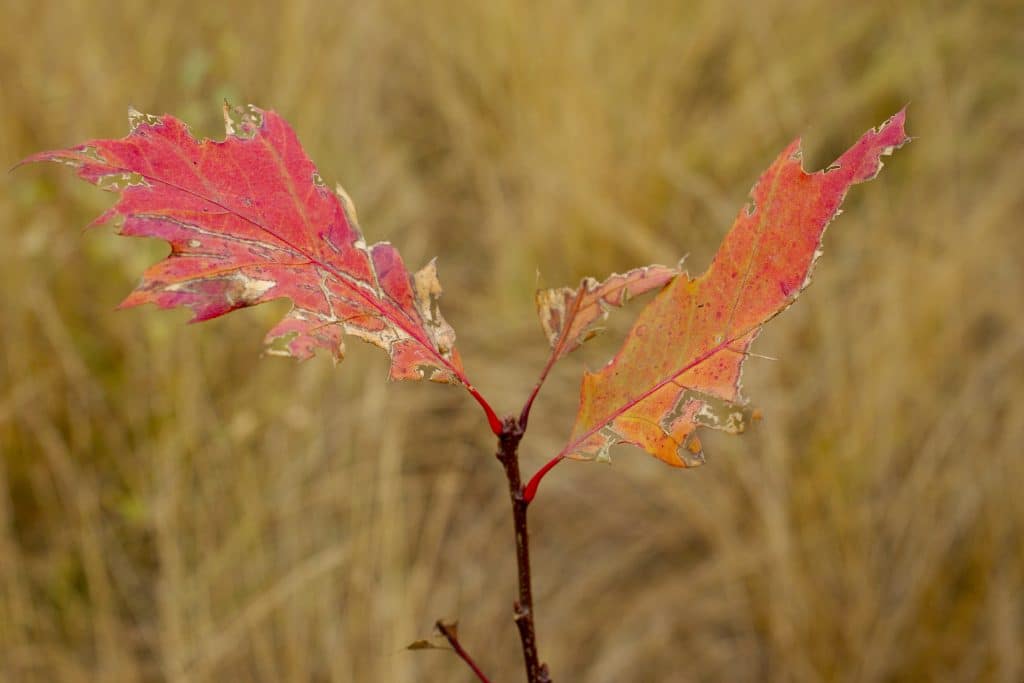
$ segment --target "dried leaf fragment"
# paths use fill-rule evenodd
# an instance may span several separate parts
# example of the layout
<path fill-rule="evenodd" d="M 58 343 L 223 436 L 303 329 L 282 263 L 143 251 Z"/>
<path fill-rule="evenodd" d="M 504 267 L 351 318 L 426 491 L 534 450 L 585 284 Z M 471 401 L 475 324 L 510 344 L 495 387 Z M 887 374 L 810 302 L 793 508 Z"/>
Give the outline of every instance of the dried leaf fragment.
<path fill-rule="evenodd" d="M 680 273 L 679 269 L 658 265 L 652 265 L 634 269 L 623 274 L 613 274 L 601 283 L 590 277 L 584 279 L 576 289 L 567 287 L 539 290 L 536 294 L 535 301 L 543 329 L 552 347 L 555 360 L 562 358 L 600 331 L 596 326 L 607 318 L 611 307 L 621 307 L 632 298 L 662 286 Z"/>
<path fill-rule="evenodd" d="M 425 650 L 430 650 L 434 649 L 439 650 L 451 650 L 451 647 L 447 645 L 447 643 L 439 638 L 436 642 L 424 639 L 417 640 L 407 645 L 405 649 L 412 651 Z"/>

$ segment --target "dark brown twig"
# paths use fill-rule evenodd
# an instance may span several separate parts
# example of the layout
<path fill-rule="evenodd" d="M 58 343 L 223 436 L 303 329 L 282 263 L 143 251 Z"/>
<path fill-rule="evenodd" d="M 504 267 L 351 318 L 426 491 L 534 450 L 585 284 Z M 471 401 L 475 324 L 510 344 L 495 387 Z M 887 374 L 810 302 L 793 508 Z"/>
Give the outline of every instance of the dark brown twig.
<path fill-rule="evenodd" d="M 518 599 L 514 604 L 514 619 L 520 635 L 527 674 L 528 683 L 550 683 L 550 678 L 546 665 L 540 663 L 537 650 L 532 596 L 527 517 L 528 502 L 525 497 L 521 480 L 518 457 L 518 447 L 523 435 L 523 430 L 519 422 L 513 417 L 506 417 L 499 439 L 499 450 L 495 455 L 504 468 L 508 482 L 513 512 L 518 572 Z"/>

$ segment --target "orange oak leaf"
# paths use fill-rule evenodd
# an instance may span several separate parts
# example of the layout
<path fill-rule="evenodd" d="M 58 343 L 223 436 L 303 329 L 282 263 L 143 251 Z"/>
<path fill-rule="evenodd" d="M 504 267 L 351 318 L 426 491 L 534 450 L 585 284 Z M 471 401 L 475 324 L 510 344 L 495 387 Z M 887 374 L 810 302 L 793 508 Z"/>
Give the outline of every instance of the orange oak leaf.
<path fill-rule="evenodd" d="M 120 234 L 161 238 L 171 245 L 169 257 L 147 269 L 138 288 L 121 303 L 123 307 L 152 303 L 162 308 L 185 306 L 193 311 L 196 322 L 275 299 L 289 298 L 294 306 L 266 336 L 270 352 L 304 359 L 325 348 L 338 361 L 344 356 L 343 334 L 351 335 L 386 349 L 390 356 L 390 380 L 428 379 L 465 385 L 478 398 L 465 376 L 451 328 L 436 306 L 441 290 L 433 261 L 416 273 L 408 272 L 397 250 L 387 242 L 366 245 L 350 201 L 340 187 L 334 193 L 325 186 L 290 126 L 278 114 L 253 107 L 232 109 L 225 105 L 226 139 L 197 141 L 183 122 L 169 115 L 158 117 L 130 111 L 131 132 L 126 138 L 95 140 L 68 149 L 38 153 L 24 161 L 57 161 L 77 168 L 78 177 L 121 195 L 118 202 L 92 224 L 121 220 Z"/>
<path fill-rule="evenodd" d="M 763 174 L 752 190 L 750 203 L 741 210 L 708 270 L 694 279 L 685 274 L 670 281 L 640 313 L 616 356 L 602 370 L 584 375 L 578 412 L 568 443 L 556 458 L 607 459 L 610 446 L 622 443 L 635 444 L 672 466 L 695 466 L 705 461 L 695 430 L 702 426 L 734 433 L 743 431 L 747 418 L 740 382 L 742 365 L 751 344 L 765 323 L 790 305 L 808 284 L 826 226 L 836 214 L 850 186 L 875 178 L 882 165 L 880 158 L 907 142 L 903 110 L 863 137 L 824 171 L 808 174 L 802 170 L 799 139 L 790 144 Z M 527 498 L 531 498 L 537 482 L 532 481 Z"/>

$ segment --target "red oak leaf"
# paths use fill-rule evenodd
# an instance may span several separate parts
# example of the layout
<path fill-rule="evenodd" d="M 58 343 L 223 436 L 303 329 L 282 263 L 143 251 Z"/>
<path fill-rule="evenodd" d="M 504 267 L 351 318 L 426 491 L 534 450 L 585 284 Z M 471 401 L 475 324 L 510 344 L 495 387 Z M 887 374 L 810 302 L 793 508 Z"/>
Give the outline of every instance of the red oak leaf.
<path fill-rule="evenodd" d="M 709 268 L 700 277 L 680 276 L 671 281 L 640 313 L 616 356 L 601 371 L 584 375 L 580 404 L 569 441 L 557 458 L 606 459 L 610 446 L 621 443 L 634 444 L 673 466 L 701 465 L 704 455 L 694 432 L 700 425 L 735 433 L 744 430 L 746 416 L 740 383 L 742 364 L 763 324 L 792 304 L 809 282 L 825 228 L 835 215 L 850 186 L 875 178 L 882 165 L 880 158 L 907 142 L 902 110 L 876 130 L 871 130 L 824 171 L 808 174 L 802 170 L 799 139 L 788 146 L 762 175 L 752 191 L 750 204 L 740 212 Z M 527 499 L 532 498 L 536 481 L 527 490 Z"/>
<path fill-rule="evenodd" d="M 57 161 L 76 167 L 80 178 L 121 194 L 119 201 L 93 224 L 122 219 L 121 234 L 162 238 L 171 244 L 170 256 L 146 270 L 140 286 L 122 302 L 122 307 L 153 303 L 163 308 L 186 306 L 194 312 L 193 322 L 210 319 L 238 309 L 287 296 L 294 307 L 266 336 L 271 352 L 307 359 L 320 347 L 341 360 L 345 333 L 382 347 L 391 355 L 389 379 L 421 379 L 464 384 L 477 396 L 467 380 L 454 344 L 455 334 L 436 307 L 441 291 L 433 261 L 413 275 L 406 268 L 397 250 L 386 242 L 368 246 L 358 226 L 352 205 L 340 187 L 334 193 L 325 186 L 290 126 L 276 113 L 255 108 L 230 110 L 225 106 L 226 137 L 223 141 L 196 140 L 183 122 L 169 115 L 158 117 L 130 112 L 131 134 L 119 140 L 94 140 L 72 148 L 36 154 L 24 161 Z"/>

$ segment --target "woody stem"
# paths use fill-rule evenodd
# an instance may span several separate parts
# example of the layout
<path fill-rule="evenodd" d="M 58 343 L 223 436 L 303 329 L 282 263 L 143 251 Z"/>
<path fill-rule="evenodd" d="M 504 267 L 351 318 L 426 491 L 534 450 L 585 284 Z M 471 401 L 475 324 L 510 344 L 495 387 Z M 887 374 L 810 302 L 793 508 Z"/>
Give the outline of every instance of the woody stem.
<path fill-rule="evenodd" d="M 513 511 L 518 577 L 518 598 L 514 605 L 514 619 L 520 635 L 528 683 L 551 683 L 546 665 L 540 662 L 537 650 L 532 595 L 527 510 L 529 503 L 524 495 L 519 466 L 518 447 L 523 435 L 523 429 L 514 417 L 508 417 L 503 421 L 496 457 L 503 466 L 509 486 L 510 497 Z"/>

